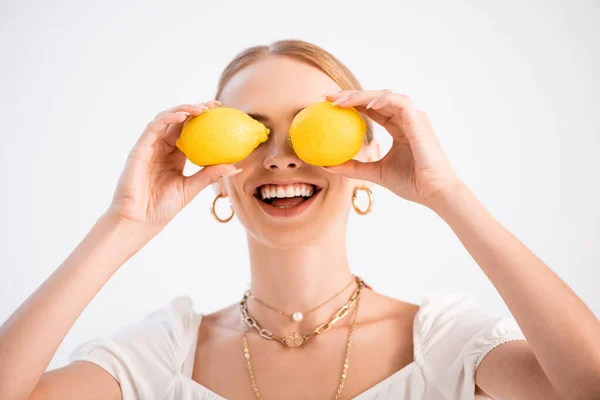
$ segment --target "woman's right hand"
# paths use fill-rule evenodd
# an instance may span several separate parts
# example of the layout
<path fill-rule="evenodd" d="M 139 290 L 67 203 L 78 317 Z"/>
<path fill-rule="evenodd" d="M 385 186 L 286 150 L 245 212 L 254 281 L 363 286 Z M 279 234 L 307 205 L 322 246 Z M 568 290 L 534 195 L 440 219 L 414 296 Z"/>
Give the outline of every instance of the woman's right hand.
<path fill-rule="evenodd" d="M 183 123 L 190 117 L 196 116 L 209 109 L 221 105 L 217 100 L 193 105 L 180 105 L 159 113 L 148 125 L 129 154 L 126 164 L 119 181 L 107 214 L 120 220 L 132 221 L 156 234 L 162 230 L 202 189 L 224 176 L 231 176 L 241 171 L 234 166 L 225 164 L 209 166 L 188 177 L 182 175 L 187 157 L 174 145 L 181 134 Z"/>

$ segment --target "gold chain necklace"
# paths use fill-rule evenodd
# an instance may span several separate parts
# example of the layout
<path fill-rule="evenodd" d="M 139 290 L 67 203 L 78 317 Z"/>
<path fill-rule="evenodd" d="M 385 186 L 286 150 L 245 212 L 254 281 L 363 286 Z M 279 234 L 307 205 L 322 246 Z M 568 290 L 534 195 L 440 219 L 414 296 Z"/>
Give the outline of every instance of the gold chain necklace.
<path fill-rule="evenodd" d="M 274 340 L 290 347 L 299 347 L 307 340 L 317 335 L 323 334 L 330 329 L 337 322 L 346 316 L 350 310 L 356 303 L 362 289 L 366 284 L 359 277 L 355 277 L 358 285 L 347 303 L 336 312 L 333 318 L 317 327 L 309 333 L 303 335 L 297 332 L 294 332 L 284 337 L 275 334 L 260 325 L 252 315 L 248 312 L 247 305 L 247 299 L 249 295 L 249 291 L 246 292 L 240 304 L 241 316 L 242 320 L 248 325 L 257 330 L 260 336 L 268 340 Z"/>
<path fill-rule="evenodd" d="M 334 400 L 338 400 L 340 397 L 343 390 L 347 378 L 347 374 L 350 363 L 351 347 L 353 342 L 353 338 L 360 300 L 360 288 L 356 300 L 356 307 L 352 324 L 350 328 L 347 341 L 346 352 L 343 368 L 340 381 Z M 258 388 L 252 367 L 251 362 L 250 350 L 249 350 L 247 338 L 247 331 L 248 327 L 244 315 L 241 315 L 240 321 L 242 326 L 243 334 L 243 338 L 244 353 L 251 382 L 252 387 L 257 400 L 264 400 L 259 392 Z"/>
<path fill-rule="evenodd" d="M 303 313 L 298 311 L 291 313 L 287 313 L 272 306 L 263 301 L 250 292 L 249 296 L 255 300 L 259 303 L 283 316 L 291 317 L 293 321 L 298 322 L 302 321 L 305 315 L 315 311 L 323 306 L 336 297 L 348 288 L 356 279 L 353 277 L 349 283 L 343 288 L 335 294 L 317 306 Z"/>

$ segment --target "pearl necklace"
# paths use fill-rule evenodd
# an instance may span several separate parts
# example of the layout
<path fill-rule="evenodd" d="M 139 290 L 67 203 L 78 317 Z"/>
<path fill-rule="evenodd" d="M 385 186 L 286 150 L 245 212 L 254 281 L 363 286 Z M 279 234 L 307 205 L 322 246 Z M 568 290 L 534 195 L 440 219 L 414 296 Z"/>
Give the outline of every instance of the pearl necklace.
<path fill-rule="evenodd" d="M 269 305 L 263 301 L 258 298 L 250 292 L 248 296 L 256 301 L 266 307 L 276 312 L 281 315 L 291 318 L 295 322 L 299 322 L 303 320 L 304 316 L 310 313 L 315 311 L 323 306 L 332 300 L 340 294 L 356 281 L 356 277 L 354 275 L 350 282 L 343 288 L 335 294 L 320 304 L 313 308 L 303 313 L 298 311 L 291 313 L 287 313 L 274 307 Z"/>

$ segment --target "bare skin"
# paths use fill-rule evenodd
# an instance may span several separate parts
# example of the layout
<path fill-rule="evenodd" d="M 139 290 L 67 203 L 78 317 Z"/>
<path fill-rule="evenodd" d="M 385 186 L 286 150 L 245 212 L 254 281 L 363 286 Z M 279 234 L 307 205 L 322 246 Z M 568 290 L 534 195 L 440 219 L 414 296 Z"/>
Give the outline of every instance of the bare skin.
<path fill-rule="evenodd" d="M 292 350 L 265 340 L 253 333 L 248 334 L 249 345 L 260 391 L 264 398 L 324 399 L 333 397 L 339 385 L 350 319 L 314 340 L 307 342 L 300 351 Z M 362 317 L 357 321 L 347 382 L 344 387 L 342 399 L 353 398 L 413 362 L 412 349 L 412 322 L 418 306 L 391 299 L 366 289 L 359 305 L 359 313 Z M 249 384 L 232 385 L 231 382 L 249 382 L 248 373 L 243 354 L 240 327 L 239 306 L 235 305 L 208 316 L 200 326 L 195 365 L 210 365 L 210 368 L 198 368 L 194 370 L 193 379 L 211 390 L 228 399 L 242 399 L 253 398 L 254 394 Z M 363 310 L 373 315 L 364 317 Z"/>
<path fill-rule="evenodd" d="M 476 376 L 477 389 L 497 398 L 529 399 L 594 398 L 600 393 L 600 351 L 597 345 L 600 322 L 568 286 L 491 216 L 462 181 L 454 173 L 425 114 L 417 110 L 407 96 L 385 91 L 343 91 L 319 69 L 284 57 L 268 57 L 240 71 L 226 86 L 220 99 L 223 104 L 260 116 L 271 130 L 271 138 L 238 164 L 206 167 L 193 177 L 182 176 L 185 157 L 173 146 L 185 119 L 220 104 L 211 101 L 199 106 L 181 105 L 160 115 L 150 123 L 130 155 L 111 206 L 63 264 L 0 328 L 0 398 L 89 399 L 121 399 L 120 387 L 107 372 L 91 364 L 78 362 L 55 371 L 44 372 L 66 333 L 99 290 L 122 265 L 156 235 L 205 187 L 213 182 L 216 191 L 229 197 L 237 215 L 247 230 L 253 293 L 283 310 L 308 309 L 346 285 L 351 276 L 345 249 L 346 220 L 353 188 L 377 183 L 406 200 L 425 205 L 447 222 L 503 298 L 528 339 L 496 347 L 481 363 Z M 353 106 L 386 129 L 393 138 L 392 150 L 380 160 L 376 143 L 365 145 L 354 161 L 327 170 L 302 163 L 285 143 L 293 114 L 331 91 L 328 98 L 343 107 Z M 249 332 L 249 340 L 261 393 L 267 398 L 314 399 L 333 397 L 341 370 L 349 318 L 298 352 L 290 352 Z M 412 362 L 412 321 L 419 307 L 366 290 L 361 301 L 348 381 L 342 398 L 352 398 Z M 193 379 L 227 399 L 252 398 L 242 350 L 238 306 L 234 304 L 205 318 L 200 327 Z M 269 217 L 258 207 L 252 190 L 260 181 L 294 178 L 317 183 L 323 191 L 306 212 L 285 220 Z M 346 300 L 350 290 L 299 323 L 277 317 L 254 301 L 249 302 L 250 312 L 276 332 L 304 331 L 321 323 Z"/>

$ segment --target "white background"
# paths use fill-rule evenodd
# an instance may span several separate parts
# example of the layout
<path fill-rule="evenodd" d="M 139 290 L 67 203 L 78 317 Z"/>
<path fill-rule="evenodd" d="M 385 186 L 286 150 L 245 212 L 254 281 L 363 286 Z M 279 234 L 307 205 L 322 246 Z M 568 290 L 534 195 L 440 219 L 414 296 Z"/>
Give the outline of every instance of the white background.
<path fill-rule="evenodd" d="M 496 217 L 566 281 L 599 316 L 600 248 L 599 134 L 600 8 L 598 1 L 515 1 L 491 2 L 386 2 L 243 2 L 151 2 L 5 1 L 0 2 L 0 115 L 1 119 L 0 174 L 2 187 L 0 237 L 0 321 L 4 321 L 70 253 L 108 205 L 127 154 L 148 121 L 161 110 L 180 103 L 212 99 L 220 71 L 235 54 L 249 46 L 286 38 L 301 38 L 322 46 L 346 63 L 368 89 L 387 88 L 410 95 L 418 107 L 427 112 L 454 167 Z M 208 212 L 213 193 L 208 189 L 112 278 L 79 319 L 50 365 L 58 368 L 78 343 L 132 322 L 179 295 L 192 295 L 198 312 L 208 313 L 239 300 L 249 280 L 244 230 L 238 222 L 218 225 Z M 507 312 L 501 298 L 442 219 L 427 209 L 405 201 L 378 187 L 374 211 L 365 218 L 352 214 L 349 224 L 349 250 L 353 270 L 383 294 L 418 303 L 425 293 L 441 288 L 468 292 L 493 312 Z M 381 128 L 375 134 L 387 150 L 390 140 Z"/>

